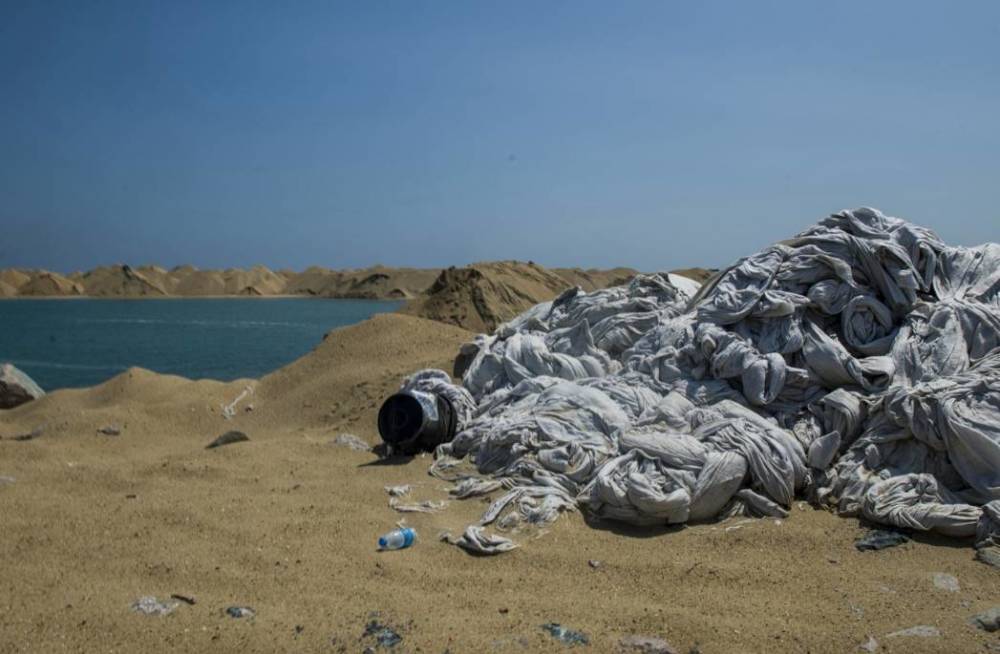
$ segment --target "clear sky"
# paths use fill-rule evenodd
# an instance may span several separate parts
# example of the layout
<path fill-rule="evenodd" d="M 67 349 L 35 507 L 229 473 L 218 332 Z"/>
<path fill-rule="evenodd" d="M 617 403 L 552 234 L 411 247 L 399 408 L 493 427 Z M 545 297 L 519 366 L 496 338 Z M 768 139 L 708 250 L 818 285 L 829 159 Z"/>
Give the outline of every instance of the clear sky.
<path fill-rule="evenodd" d="M 788 236 L 837 209 L 865 205 L 930 226 L 950 243 L 969 245 L 1000 238 L 1000 2 L 978 2 L 583 2 L 422 2 L 56 1 L 0 2 L 0 267 L 26 266 L 68 271 L 114 262 L 275 267 L 394 265 L 439 266 L 508 257 L 552 265 L 631 266 L 646 270 L 721 265 Z"/>

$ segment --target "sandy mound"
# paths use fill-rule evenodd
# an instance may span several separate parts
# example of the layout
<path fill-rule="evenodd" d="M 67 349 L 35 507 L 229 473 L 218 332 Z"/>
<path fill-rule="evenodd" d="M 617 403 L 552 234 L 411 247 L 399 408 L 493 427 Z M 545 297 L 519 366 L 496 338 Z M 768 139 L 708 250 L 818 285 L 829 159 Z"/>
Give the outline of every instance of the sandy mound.
<path fill-rule="evenodd" d="M 96 297 L 137 297 L 164 296 L 169 293 L 165 287 L 152 281 L 142 272 L 127 265 L 117 265 L 98 268 L 86 273 L 81 277 L 79 282 L 83 287 L 85 295 Z"/>
<path fill-rule="evenodd" d="M 936 545 L 932 538 L 876 553 L 857 553 L 851 543 L 861 531 L 857 523 L 804 507 L 786 520 L 741 520 L 668 530 L 635 530 L 610 526 L 592 528 L 573 515 L 557 523 L 547 534 L 502 558 L 482 560 L 435 541 L 438 532 L 467 525 L 485 506 L 478 501 L 454 502 L 442 513 L 401 515 L 388 508 L 383 485 L 414 484 L 415 499 L 446 499 L 442 485 L 426 475 L 429 457 L 378 465 L 372 455 L 329 444 L 343 430 L 375 443 L 374 416 L 378 405 L 405 372 L 429 366 L 445 367 L 468 332 L 407 316 L 385 315 L 332 333 L 313 353 L 257 382 L 197 382 L 133 369 L 93 389 L 59 391 L 0 416 L 0 508 L 3 518 L 0 641 L 3 651 L 221 651 L 226 652 L 359 651 L 376 643 L 362 635 L 373 611 L 404 638 L 396 651 L 566 651 L 539 627 L 553 621 L 588 634 L 592 651 L 613 651 L 619 639 L 633 634 L 663 637 L 684 653 L 697 643 L 702 652 L 850 652 L 873 634 L 888 652 L 982 651 L 997 638 L 968 626 L 967 617 L 996 605 L 997 570 L 973 561 L 968 548 Z M 378 555 L 374 539 L 404 517 L 420 533 L 416 547 Z M 137 615 L 128 606 L 144 594 L 167 600 L 172 592 L 196 599 L 165 618 Z M 206 451 L 205 444 L 231 428 L 244 431 L 251 441 Z M 938 638 L 887 638 L 886 634 L 921 624 L 937 626 Z M 953 593 L 933 586 L 935 571 L 957 577 L 961 589 Z M 253 620 L 227 618 L 222 610 L 237 604 L 257 610 Z M 251 387 L 228 421 L 221 410 Z M 40 426 L 45 430 L 32 441 L 9 440 Z M 120 436 L 104 436 L 99 427 L 119 425 Z"/>
<path fill-rule="evenodd" d="M 475 332 L 489 332 L 501 323 L 512 318 L 535 304 L 552 299 L 565 289 L 576 286 L 591 290 L 624 283 L 636 273 L 632 269 L 620 268 L 608 270 L 555 269 L 549 270 L 537 264 L 508 261 L 473 264 L 462 268 L 448 268 L 441 273 L 427 292 L 427 296 L 408 303 L 401 311 L 459 326 Z"/>
<path fill-rule="evenodd" d="M 367 269 L 339 271 L 318 267 L 311 267 L 299 274 L 294 274 L 288 280 L 285 293 L 337 298 L 380 299 L 405 299 L 419 296 L 426 292 L 440 271 L 439 269 L 389 268 L 381 266 L 375 266 Z"/>
<path fill-rule="evenodd" d="M 15 287 L 3 281 L 0 281 L 0 298 L 8 298 L 15 297 L 18 293 L 18 289 Z"/>
<path fill-rule="evenodd" d="M 8 269 L 4 270 L 0 270 L 0 284 L 3 284 L 5 287 L 14 289 L 15 291 L 25 284 L 31 279 L 31 275 L 27 272 L 17 269 Z"/>
<path fill-rule="evenodd" d="M 170 275 L 174 281 L 174 294 L 187 297 L 210 296 L 221 296 L 226 294 L 226 281 L 224 276 L 220 271 L 206 270 L 200 270 L 185 266 L 183 269 L 172 271 Z"/>
<path fill-rule="evenodd" d="M 239 295 L 258 296 L 277 295 L 283 293 L 286 285 L 286 280 L 266 267 L 262 266 L 256 266 L 249 270 L 234 269 L 225 271 L 222 275 L 224 282 L 224 290 L 226 295 Z"/>
<path fill-rule="evenodd" d="M 617 267 L 609 270 L 570 268 L 554 268 L 550 271 L 566 280 L 569 287 L 576 286 L 588 292 L 624 284 L 628 282 L 638 271 L 630 268 Z"/>
<path fill-rule="evenodd" d="M 18 288 L 18 296 L 75 296 L 84 294 L 83 286 L 79 282 L 75 282 L 60 274 L 46 271 L 39 271 L 32 275 L 31 279 Z"/>

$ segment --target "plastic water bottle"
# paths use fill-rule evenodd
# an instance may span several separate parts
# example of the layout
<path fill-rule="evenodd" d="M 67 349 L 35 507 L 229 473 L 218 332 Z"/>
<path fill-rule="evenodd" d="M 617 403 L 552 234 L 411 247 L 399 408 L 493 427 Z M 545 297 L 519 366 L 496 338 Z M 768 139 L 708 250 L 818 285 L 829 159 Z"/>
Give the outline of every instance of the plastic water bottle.
<path fill-rule="evenodd" d="M 415 542 L 416 536 L 416 531 L 408 527 L 394 530 L 382 536 L 378 540 L 378 546 L 380 550 L 394 550 L 403 549 L 409 547 Z"/>

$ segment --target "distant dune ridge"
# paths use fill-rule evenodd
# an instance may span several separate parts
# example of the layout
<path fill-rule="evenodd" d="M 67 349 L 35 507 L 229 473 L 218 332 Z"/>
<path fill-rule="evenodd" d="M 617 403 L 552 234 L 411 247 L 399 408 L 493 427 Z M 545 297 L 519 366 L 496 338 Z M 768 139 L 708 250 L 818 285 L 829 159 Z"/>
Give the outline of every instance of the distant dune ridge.
<path fill-rule="evenodd" d="M 129 298 L 293 295 L 330 298 L 389 299 L 410 300 L 401 311 L 476 331 L 490 331 L 534 304 L 552 299 L 565 289 L 575 286 L 591 291 L 625 283 L 638 272 L 631 268 L 595 269 L 561 268 L 549 269 L 532 262 L 498 261 L 442 269 L 394 268 L 378 265 L 363 269 L 335 270 L 314 266 L 299 273 L 287 270 L 275 272 L 261 265 L 249 269 L 203 270 L 187 265 L 168 270 L 157 266 L 133 267 L 129 265 L 103 266 L 87 272 L 76 272 L 67 276 L 43 270 L 8 269 L 0 271 L 0 298 L 81 296 L 105 298 Z M 685 269 L 677 272 L 700 282 L 713 272 L 706 269 Z"/>

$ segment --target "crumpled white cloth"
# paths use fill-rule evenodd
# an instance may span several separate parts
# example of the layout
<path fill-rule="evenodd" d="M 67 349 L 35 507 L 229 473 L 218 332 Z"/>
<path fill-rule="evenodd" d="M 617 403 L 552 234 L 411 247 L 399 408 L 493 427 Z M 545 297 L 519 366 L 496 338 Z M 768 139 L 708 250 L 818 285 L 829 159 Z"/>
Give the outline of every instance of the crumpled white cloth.
<path fill-rule="evenodd" d="M 462 405 L 459 434 L 438 450 L 434 472 L 440 476 L 465 457 L 478 469 L 478 478 L 458 478 L 457 497 L 504 489 L 481 522 L 503 529 L 549 522 L 565 511 L 582 510 L 591 518 L 645 525 L 679 523 L 736 514 L 784 515 L 793 499 L 803 497 L 879 523 L 995 542 L 1000 526 L 1000 245 L 949 247 L 929 230 L 866 208 L 834 214 L 794 237 L 738 261 L 698 288 L 681 288 L 664 275 L 640 275 L 624 286 L 588 293 L 573 289 L 532 309 L 462 349 L 469 363 L 460 387 L 439 371 L 415 375 L 428 390 L 447 393 Z M 472 531 L 464 542 L 479 543 L 481 531 Z"/>

